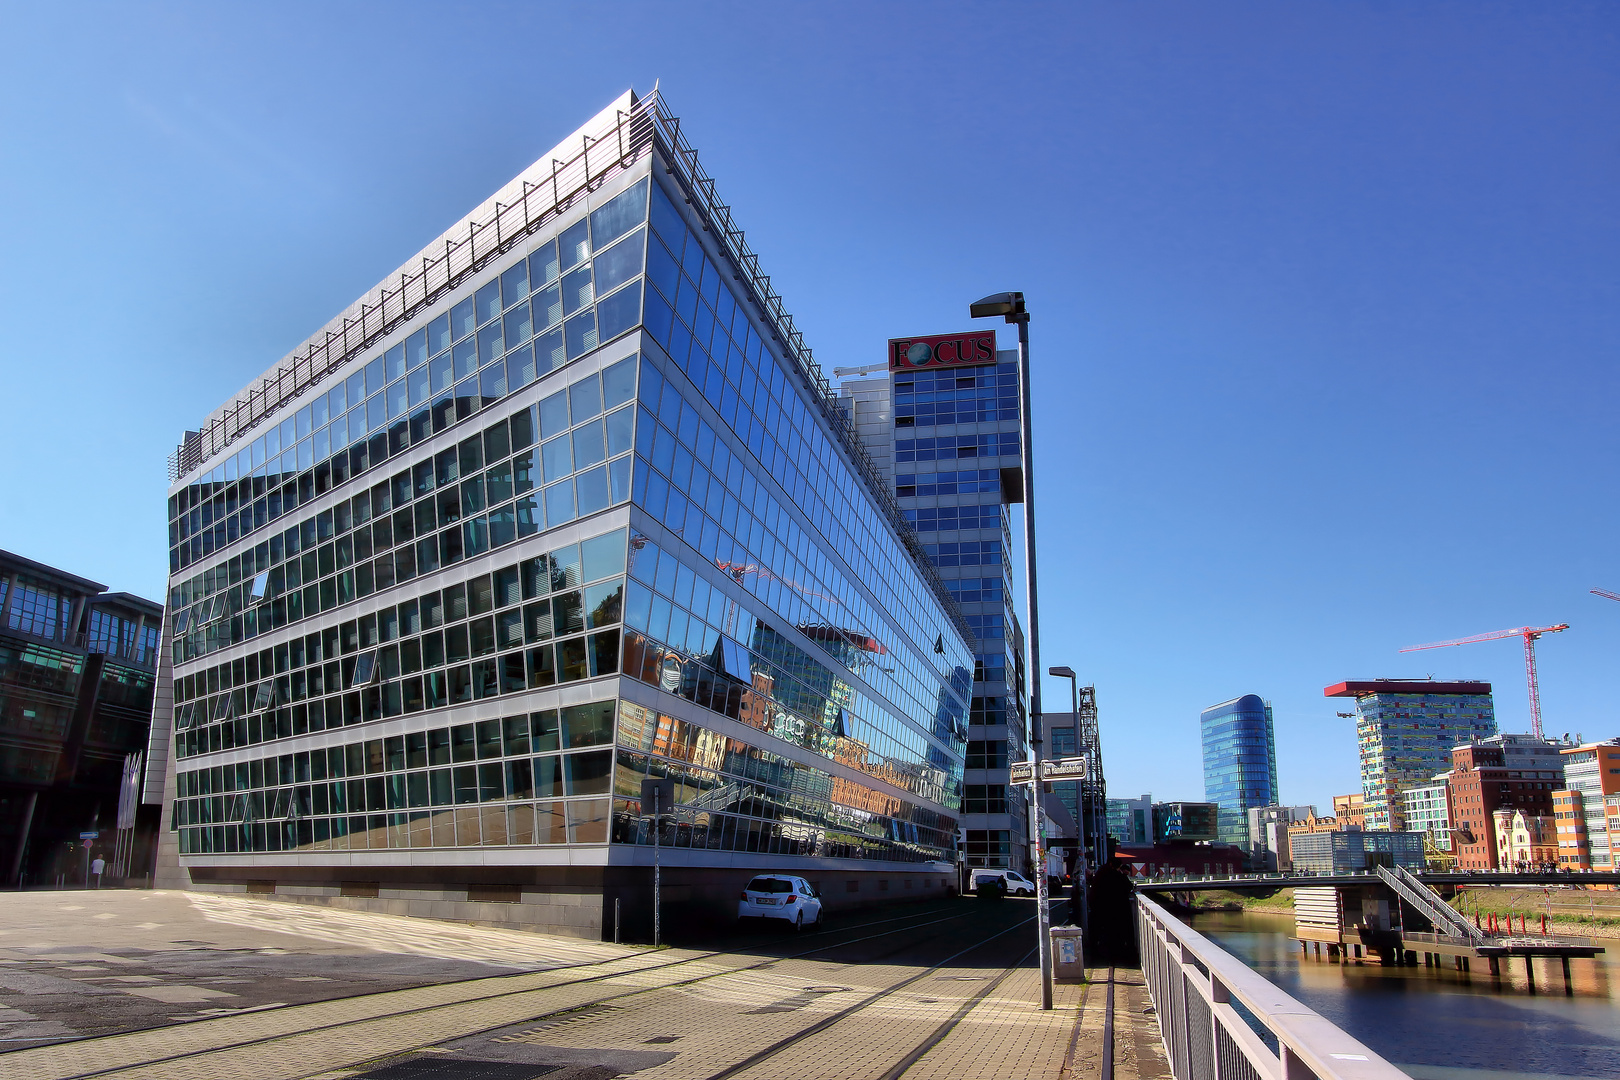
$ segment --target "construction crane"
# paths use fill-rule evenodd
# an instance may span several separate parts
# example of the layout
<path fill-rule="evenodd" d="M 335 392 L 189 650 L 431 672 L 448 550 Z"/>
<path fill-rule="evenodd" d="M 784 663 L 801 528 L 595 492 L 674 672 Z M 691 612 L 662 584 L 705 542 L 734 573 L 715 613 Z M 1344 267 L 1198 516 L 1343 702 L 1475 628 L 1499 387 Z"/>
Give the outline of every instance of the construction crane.
<path fill-rule="evenodd" d="M 1620 601 L 1620 594 L 1600 589 L 1594 588 L 1589 591 L 1593 594 L 1616 601 Z"/>
<path fill-rule="evenodd" d="M 1405 648 L 1398 651 L 1408 652 L 1516 637 L 1522 637 L 1524 644 L 1532 733 L 1537 738 L 1544 738 L 1541 717 L 1537 671 L 1535 657 L 1535 641 L 1544 634 L 1558 632 L 1568 629 L 1569 623 L 1543 627 L 1523 627 L 1481 634 L 1468 637 Z"/>

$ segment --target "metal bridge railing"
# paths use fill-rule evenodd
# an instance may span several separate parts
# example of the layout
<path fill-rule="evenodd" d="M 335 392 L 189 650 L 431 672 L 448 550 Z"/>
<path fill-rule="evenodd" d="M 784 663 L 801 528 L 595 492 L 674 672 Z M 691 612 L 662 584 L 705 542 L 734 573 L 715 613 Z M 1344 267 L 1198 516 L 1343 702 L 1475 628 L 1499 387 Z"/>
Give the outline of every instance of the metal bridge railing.
<path fill-rule="evenodd" d="M 1180 922 L 1154 902 L 1139 894 L 1136 899 L 1143 972 L 1160 1021 L 1161 1034 L 1175 1080 L 1406 1080 L 1406 1074 L 1318 1014 L 1300 1003 L 1200 934 Z"/>

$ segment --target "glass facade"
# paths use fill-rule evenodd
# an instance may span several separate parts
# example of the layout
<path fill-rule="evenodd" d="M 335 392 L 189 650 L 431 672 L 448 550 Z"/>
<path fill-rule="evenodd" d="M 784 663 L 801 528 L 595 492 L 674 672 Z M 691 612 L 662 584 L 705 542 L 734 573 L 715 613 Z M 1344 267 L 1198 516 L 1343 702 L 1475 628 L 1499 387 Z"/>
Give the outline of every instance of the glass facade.
<path fill-rule="evenodd" d="M 967 832 L 967 865 L 1028 869 L 1028 800 L 1008 784 L 1007 763 L 1028 758 L 1024 717 L 1021 633 L 1014 610 L 1010 526 L 1002 470 L 1020 468 L 1021 421 L 1016 353 L 1000 353 L 993 364 L 895 372 L 881 377 L 846 381 L 839 399 L 874 461 L 885 463 L 898 503 L 976 637 L 963 824 Z"/>
<path fill-rule="evenodd" d="M 729 866 L 735 852 L 911 865 L 954 861 L 975 670 L 951 597 L 939 594 L 849 451 L 842 420 L 749 287 L 750 268 L 732 262 L 665 164 L 661 140 L 614 180 L 525 235 L 180 481 L 171 492 L 172 831 L 182 866 L 223 866 L 254 852 L 256 878 L 275 866 L 344 862 L 357 850 L 400 849 L 396 861 L 442 879 L 457 861 L 434 851 L 479 846 L 488 865 L 637 863 L 655 825 L 639 803 L 642 778 L 674 777 L 677 795 L 659 836 L 693 865 Z"/>
<path fill-rule="evenodd" d="M 1272 707 L 1255 695 L 1246 695 L 1203 710 L 1200 719 L 1206 800 L 1220 806 L 1218 833 L 1221 842 L 1245 847 L 1249 842 L 1248 809 L 1275 805 L 1279 803 Z"/>

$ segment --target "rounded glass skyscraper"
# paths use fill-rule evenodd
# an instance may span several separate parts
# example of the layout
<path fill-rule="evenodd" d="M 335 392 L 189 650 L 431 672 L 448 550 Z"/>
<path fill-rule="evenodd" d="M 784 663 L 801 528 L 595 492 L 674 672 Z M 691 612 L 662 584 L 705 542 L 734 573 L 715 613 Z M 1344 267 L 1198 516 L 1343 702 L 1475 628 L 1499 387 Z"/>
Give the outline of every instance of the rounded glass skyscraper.
<path fill-rule="evenodd" d="M 1220 805 L 1219 838 L 1222 842 L 1244 846 L 1248 845 L 1247 811 L 1251 808 L 1275 805 L 1279 802 L 1272 707 L 1256 695 L 1250 694 L 1206 708 L 1200 718 L 1206 801 Z"/>

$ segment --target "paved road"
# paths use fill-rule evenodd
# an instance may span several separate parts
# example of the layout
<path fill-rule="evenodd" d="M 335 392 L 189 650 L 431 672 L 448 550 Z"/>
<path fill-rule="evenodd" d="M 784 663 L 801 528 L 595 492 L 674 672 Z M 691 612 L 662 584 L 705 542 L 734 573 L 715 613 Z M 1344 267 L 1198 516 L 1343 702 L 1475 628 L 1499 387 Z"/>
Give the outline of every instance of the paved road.
<path fill-rule="evenodd" d="M 45 932 L 95 922 L 109 924 L 71 947 L 136 962 L 155 972 L 150 983 L 112 983 L 130 966 L 67 956 L 51 941 L 0 950 L 0 1001 L 35 1004 L 33 1023 L 77 1024 L 73 1035 L 0 1053 L 0 1077 L 65 1080 L 94 1077 L 408 1080 L 412 1077 L 583 1080 L 633 1073 L 651 1080 L 711 1080 L 824 1077 L 896 1078 L 1097 1075 L 1100 1056 L 1102 985 L 1059 987 L 1059 1011 L 1039 1012 L 1031 903 L 963 900 L 900 906 L 847 917 L 818 934 L 749 934 L 657 951 L 235 898 L 166 894 L 126 894 L 40 920 Z M 176 1020 L 154 1019 L 164 1009 L 129 1012 L 115 1034 L 100 1036 L 83 1014 L 146 989 L 176 994 L 183 986 L 237 995 L 229 1006 L 212 999 L 162 1004 Z M 1121 1052 L 1120 1080 L 1162 1075 L 1154 1038 L 1136 1039 Z M 1135 973 L 1120 976 L 1121 1033 L 1153 1026 Z M 260 970 L 253 983 L 207 983 L 196 965 L 234 963 Z M 54 978 L 66 983 L 31 997 L 6 976 Z M 72 976 L 46 973 L 41 964 L 105 969 Z M 95 1007 L 57 1002 L 78 988 Z M 16 926 L 8 908 L 0 898 L 0 925 Z M 130 911 L 167 913 L 137 923 Z"/>

